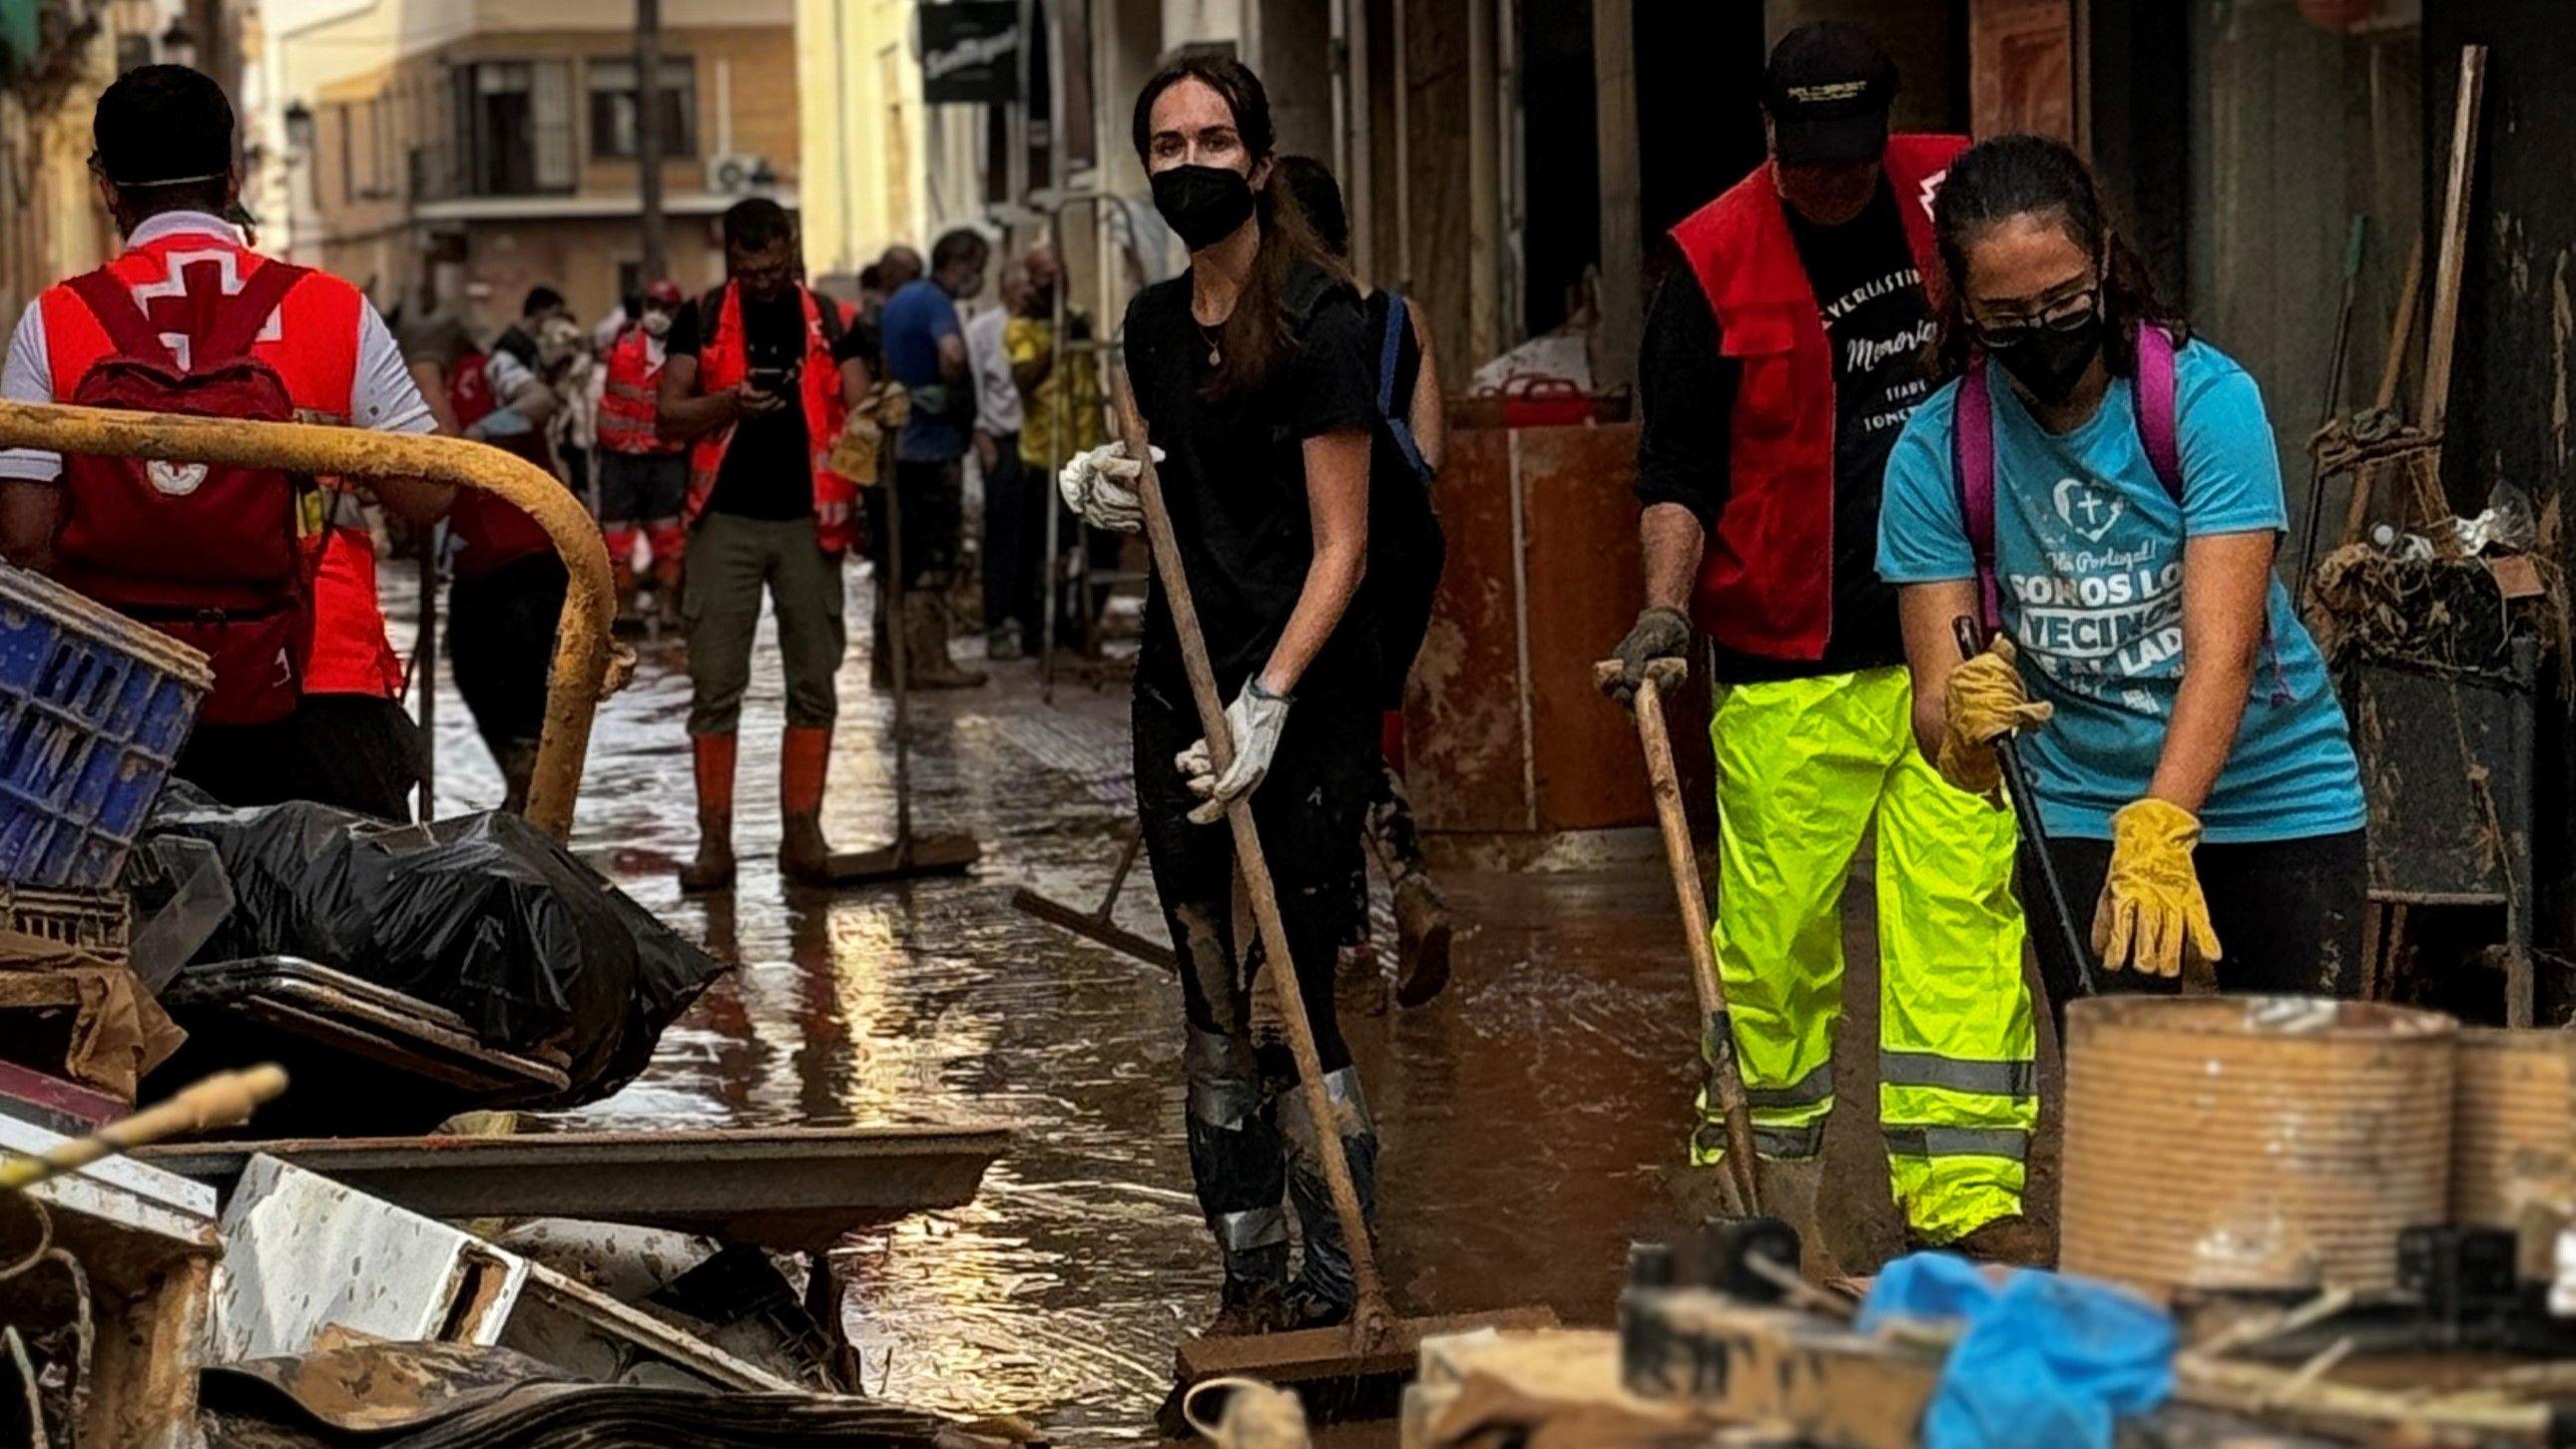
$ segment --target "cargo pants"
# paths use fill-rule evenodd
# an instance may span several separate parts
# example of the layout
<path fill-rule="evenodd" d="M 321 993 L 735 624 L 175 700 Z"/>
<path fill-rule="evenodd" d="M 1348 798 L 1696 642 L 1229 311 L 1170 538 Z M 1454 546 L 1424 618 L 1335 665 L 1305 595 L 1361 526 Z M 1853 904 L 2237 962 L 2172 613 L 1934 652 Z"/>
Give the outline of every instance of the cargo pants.
<path fill-rule="evenodd" d="M 1761 1156 L 1786 1160 L 1816 1156 L 1836 1098 L 1832 1049 L 1843 1008 L 1843 895 L 1850 861 L 1874 825 L 1880 968 L 1879 1112 L 1894 1196 L 1916 1237 L 1940 1245 L 2021 1209 L 2028 1149 L 2038 1116 L 2035 1024 L 2023 972 L 2024 922 L 2012 889 L 2016 834 L 2010 813 L 1950 787 L 1920 752 L 1912 729 L 1910 676 L 1899 667 L 1791 681 L 1741 684 L 1724 690 L 1713 719 L 1720 834 L 1714 940 Z M 1726 1135 L 1712 1103 L 1704 1102 L 1692 1159 L 1705 1167 L 1721 1158 Z"/>

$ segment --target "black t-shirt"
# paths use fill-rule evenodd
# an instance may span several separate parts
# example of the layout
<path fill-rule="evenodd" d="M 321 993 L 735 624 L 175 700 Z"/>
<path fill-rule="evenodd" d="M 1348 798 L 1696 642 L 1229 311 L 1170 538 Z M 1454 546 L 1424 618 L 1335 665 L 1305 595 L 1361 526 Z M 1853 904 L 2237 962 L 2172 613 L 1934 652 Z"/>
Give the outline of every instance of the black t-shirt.
<path fill-rule="evenodd" d="M 1221 695 L 1230 700 L 1269 657 L 1302 590 L 1314 548 L 1302 450 L 1305 439 L 1371 426 L 1375 411 L 1365 322 L 1357 295 L 1311 271 L 1290 279 L 1291 298 L 1314 297 L 1258 396 L 1214 402 L 1205 395 L 1212 340 L 1191 315 L 1189 275 L 1148 287 L 1130 304 L 1123 334 L 1128 371 L 1152 443 L 1167 454 L 1157 469 Z M 1185 675 L 1169 608 L 1158 578 L 1149 599 L 1138 681 L 1178 691 Z M 1360 652 L 1359 629 L 1339 629 L 1299 684 L 1301 691 L 1338 682 Z"/>
<path fill-rule="evenodd" d="M 1892 191 L 1883 182 L 1867 210 L 1843 226 L 1822 227 L 1788 211 L 1791 231 L 1824 319 L 1834 363 L 1836 426 L 1831 624 L 1823 656 L 1815 661 L 1774 660 L 1718 649 L 1717 672 L 1726 683 L 1810 677 L 1897 664 L 1905 659 L 1893 590 L 1876 574 L 1875 555 L 1885 466 L 1904 421 L 1931 390 L 1932 314 Z M 1661 285 L 1650 308 L 1640 369 L 1643 411 L 1637 490 L 1642 503 L 1684 503 L 1711 529 L 1727 500 L 1729 427 L 1742 364 L 1719 355 L 1718 323 L 1693 271 L 1681 266 Z"/>
<path fill-rule="evenodd" d="M 766 414 L 745 416 L 737 423 L 707 506 L 710 512 L 781 522 L 812 514 L 811 443 L 797 389 L 789 387 L 784 406 Z M 800 295 L 792 289 L 765 303 L 743 296 L 739 305 L 750 367 L 800 367 L 805 351 L 804 318 Z M 720 290 L 679 309 L 664 342 L 668 355 L 697 357 L 713 319 L 700 314 L 721 300 Z M 856 335 L 831 328 L 835 362 L 867 358 Z M 836 318 L 830 298 L 817 298 L 828 319 Z"/>

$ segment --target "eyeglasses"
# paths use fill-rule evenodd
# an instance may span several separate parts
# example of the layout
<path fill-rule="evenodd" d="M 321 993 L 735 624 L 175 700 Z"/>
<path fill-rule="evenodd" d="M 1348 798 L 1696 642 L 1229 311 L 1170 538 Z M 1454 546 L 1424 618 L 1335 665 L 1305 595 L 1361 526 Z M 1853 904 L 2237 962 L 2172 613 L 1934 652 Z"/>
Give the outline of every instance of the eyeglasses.
<path fill-rule="evenodd" d="M 1992 320 L 1969 318 L 1969 331 L 1989 351 L 2008 349 L 2044 332 L 2062 334 L 2077 332 L 2098 318 L 2101 308 L 2101 289 L 2096 285 L 2047 305 L 2035 314 L 2009 316 Z"/>

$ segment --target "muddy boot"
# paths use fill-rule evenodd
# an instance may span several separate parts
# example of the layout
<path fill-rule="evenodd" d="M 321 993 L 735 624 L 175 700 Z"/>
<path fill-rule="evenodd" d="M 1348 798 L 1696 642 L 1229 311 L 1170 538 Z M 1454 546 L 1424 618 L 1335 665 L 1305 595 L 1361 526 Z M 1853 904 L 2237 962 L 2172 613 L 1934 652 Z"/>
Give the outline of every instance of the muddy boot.
<path fill-rule="evenodd" d="M 1448 983 L 1454 926 L 1444 899 L 1426 874 L 1417 869 L 1399 879 L 1392 894 L 1399 939 L 1396 996 L 1401 1007 L 1421 1007 L 1438 996 Z"/>
<path fill-rule="evenodd" d="M 982 672 L 959 667 L 949 652 L 947 618 L 940 600 L 934 594 L 909 594 L 904 601 L 903 629 L 908 688 L 933 690 L 977 687 L 986 683 L 988 677 Z"/>
<path fill-rule="evenodd" d="M 1931 1249 L 1950 1252 L 1977 1262 L 2020 1267 L 2052 1267 L 2058 1254 L 2054 1235 L 2032 1218 L 2018 1214 L 1994 1219 L 1948 1242 L 1935 1243 L 1909 1231 L 1908 1244 L 1917 1249 Z"/>
<path fill-rule="evenodd" d="M 791 884 L 826 888 L 847 885 L 865 878 L 865 854 L 832 852 L 819 825 L 825 790 L 832 736 L 830 728 L 790 726 L 784 733 L 781 750 L 781 791 L 782 831 L 779 853 L 780 872 Z"/>
<path fill-rule="evenodd" d="M 506 814 L 524 814 L 531 789 L 538 753 L 538 742 L 534 740 L 513 740 L 495 749 L 495 759 L 505 782 L 505 796 L 502 808 Z"/>
<path fill-rule="evenodd" d="M 611 559 L 613 584 L 617 600 L 616 630 L 621 633 L 633 633 L 643 628 L 643 618 L 639 604 L 639 581 L 630 559 L 613 555 Z"/>
<path fill-rule="evenodd" d="M 692 736 L 693 760 L 697 794 L 700 842 L 696 859 L 678 873 L 682 892 L 693 894 L 728 890 L 734 883 L 737 868 L 731 840 L 738 737 L 732 734 Z"/>
<path fill-rule="evenodd" d="M 664 638 L 678 638 L 683 628 L 683 561 L 679 556 L 656 558 L 654 566 L 656 613 L 658 626 Z"/>
<path fill-rule="evenodd" d="M 1288 1152 L 1288 1191 L 1302 1230 L 1304 1260 L 1290 1299 L 1297 1327 L 1325 1327 L 1349 1321 L 1357 1296 L 1347 1241 L 1323 1169 L 1320 1145 L 1302 1085 L 1285 1090 L 1279 1100 L 1281 1133 Z M 1325 1083 L 1337 1116 L 1342 1146 L 1359 1199 L 1363 1221 L 1374 1234 L 1377 1134 L 1361 1091 L 1355 1066 L 1328 1073 Z"/>
<path fill-rule="evenodd" d="M 1817 1210 L 1825 1165 L 1822 1155 L 1793 1159 L 1758 1158 L 1755 1177 L 1763 1214 L 1785 1222 L 1798 1233 L 1801 1245 L 1800 1274 L 1811 1283 L 1827 1283 L 1841 1276 L 1841 1267 L 1824 1241 L 1824 1226 Z"/>

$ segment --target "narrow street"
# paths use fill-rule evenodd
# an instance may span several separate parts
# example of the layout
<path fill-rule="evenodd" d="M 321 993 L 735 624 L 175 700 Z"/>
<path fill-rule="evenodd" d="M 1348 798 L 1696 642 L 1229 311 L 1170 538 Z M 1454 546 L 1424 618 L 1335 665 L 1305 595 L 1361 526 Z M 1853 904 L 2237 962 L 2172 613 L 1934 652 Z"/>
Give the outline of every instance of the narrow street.
<path fill-rule="evenodd" d="M 1031 1414 L 1070 1444 L 1150 1439 L 1175 1340 L 1214 1309 L 1215 1261 L 1191 1195 L 1183 1146 L 1178 987 L 1164 972 L 1046 927 L 1009 906 L 1015 884 L 1090 908 L 1106 884 L 1129 812 L 1125 686 L 1060 681 L 1053 707 L 1041 702 L 1034 661 L 1001 664 L 987 688 L 919 700 L 915 816 L 924 828 L 972 830 L 986 851 L 975 875 L 831 898 L 786 897 L 768 853 L 776 831 L 773 746 L 781 698 L 767 627 L 743 730 L 743 880 L 731 898 L 682 899 L 671 874 L 691 850 L 685 678 L 649 646 L 636 684 L 601 710 L 574 843 L 647 906 L 739 966 L 666 1035 L 651 1070 L 611 1100 L 551 1120 L 568 1127 L 826 1125 L 938 1119 L 1006 1122 L 1020 1135 L 973 1205 L 847 1242 L 847 1324 L 878 1392 L 930 1408 Z M 1594 873 L 1447 876 L 1465 920 L 1456 980 L 1433 1006 L 1405 1013 L 1346 988 L 1343 1012 L 1387 1139 L 1381 1215 L 1385 1260 L 1400 1306 L 1446 1312 L 1542 1301 L 1571 1323 L 1611 1321 L 1627 1242 L 1671 1227 L 1667 1181 L 1693 1092 L 1690 993 L 1661 859 L 1641 855 Z M 1896 1248 L 1874 1143 L 1871 945 L 1856 920 L 1842 1107 L 1830 1136 L 1832 1241 L 1872 1262 Z M 843 849 L 879 844 L 893 826 L 889 701 L 867 686 L 864 574 L 855 569 L 828 829 Z M 496 800 L 500 781 L 450 689 L 438 703 L 441 815 Z M 1123 925 L 1159 940 L 1162 930 L 1141 865 L 1118 911 Z M 409 597 L 389 608 L 399 639 L 417 616 Z"/>

